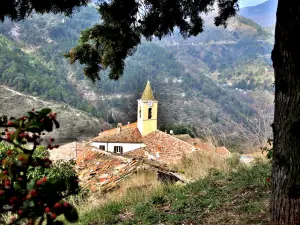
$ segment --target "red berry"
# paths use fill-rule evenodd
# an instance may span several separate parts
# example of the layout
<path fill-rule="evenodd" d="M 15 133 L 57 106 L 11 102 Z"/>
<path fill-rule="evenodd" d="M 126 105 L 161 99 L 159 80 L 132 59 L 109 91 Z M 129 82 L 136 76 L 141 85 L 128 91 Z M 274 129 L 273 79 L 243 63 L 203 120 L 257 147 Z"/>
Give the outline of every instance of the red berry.
<path fill-rule="evenodd" d="M 48 207 L 46 207 L 44 211 L 46 212 L 44 213 L 48 213 L 52 210 Z"/>
<path fill-rule="evenodd" d="M 12 126 L 14 123 L 12 121 L 8 121 L 7 124 L 8 126 Z"/>
<path fill-rule="evenodd" d="M 65 208 L 69 207 L 69 203 L 68 202 L 64 202 L 63 204 Z"/>
<path fill-rule="evenodd" d="M 54 208 L 59 208 L 63 205 L 59 202 L 56 202 L 54 205 Z"/>
<path fill-rule="evenodd" d="M 18 211 L 18 215 L 22 215 L 23 214 L 23 210 L 21 209 L 19 210 Z"/>
<path fill-rule="evenodd" d="M 37 181 L 36 184 L 39 185 L 40 185 L 46 182 L 47 180 L 46 176 L 45 178 L 44 176 L 43 178 Z"/>
<path fill-rule="evenodd" d="M 5 191 L 1 190 L 0 191 L 0 196 L 4 195 L 5 193 Z"/>
<path fill-rule="evenodd" d="M 5 175 L 9 174 L 8 173 L 8 172 L 9 171 L 5 170 L 1 172 Z"/>
<path fill-rule="evenodd" d="M 34 189 L 30 191 L 30 195 L 33 197 L 35 197 L 37 195 L 37 191 Z"/>
<path fill-rule="evenodd" d="M 269 183 L 271 180 L 271 178 L 269 177 L 265 180 Z"/>
<path fill-rule="evenodd" d="M 18 159 L 20 161 L 24 161 L 24 157 L 23 156 L 19 156 Z"/>
<path fill-rule="evenodd" d="M 8 150 L 7 153 L 8 156 L 12 155 L 12 150 Z"/>
<path fill-rule="evenodd" d="M 11 182 L 9 180 L 5 180 L 4 184 L 6 185 L 4 186 L 10 186 Z"/>
<path fill-rule="evenodd" d="M 35 111 L 34 107 L 33 109 L 32 107 L 32 111 Z"/>
<path fill-rule="evenodd" d="M 54 219 L 58 216 L 54 213 L 52 213 L 51 216 L 52 219 Z"/>
<path fill-rule="evenodd" d="M 54 142 L 54 138 L 50 138 L 50 142 Z"/>
<path fill-rule="evenodd" d="M 23 179 L 24 178 L 20 177 L 19 176 L 18 181 L 23 181 Z"/>

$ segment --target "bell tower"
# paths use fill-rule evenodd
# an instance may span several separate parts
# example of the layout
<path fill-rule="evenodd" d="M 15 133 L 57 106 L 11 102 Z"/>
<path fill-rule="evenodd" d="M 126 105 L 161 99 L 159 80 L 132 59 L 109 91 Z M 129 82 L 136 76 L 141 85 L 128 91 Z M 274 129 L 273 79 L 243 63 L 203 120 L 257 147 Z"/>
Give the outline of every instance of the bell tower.
<path fill-rule="evenodd" d="M 138 107 L 137 120 L 138 128 L 143 137 L 144 136 L 152 132 L 157 130 L 157 122 L 158 106 L 158 102 L 154 98 L 152 89 L 149 81 L 148 81 L 143 93 L 141 99 L 138 100 Z"/>

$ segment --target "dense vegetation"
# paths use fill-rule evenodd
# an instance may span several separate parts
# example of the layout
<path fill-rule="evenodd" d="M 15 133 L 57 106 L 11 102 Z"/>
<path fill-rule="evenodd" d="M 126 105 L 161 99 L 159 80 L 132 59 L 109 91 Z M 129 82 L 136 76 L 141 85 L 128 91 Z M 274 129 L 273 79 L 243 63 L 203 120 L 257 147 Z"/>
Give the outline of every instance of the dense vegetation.
<path fill-rule="evenodd" d="M 17 23 L 12 22 L 8 20 L 0 25 L 0 47 L 1 83 L 9 86 L 26 93 L 44 98 L 66 103 L 93 114 L 99 117 L 104 117 L 104 111 L 100 108 L 96 110 L 91 103 L 82 98 L 74 85 L 70 82 L 69 77 L 75 72 L 68 70 L 68 65 L 63 58 L 63 53 L 76 44 L 76 40 L 81 30 L 93 23 L 96 18 L 92 16 L 96 14 L 92 7 L 87 7 L 71 18 L 60 15 L 34 16 L 30 19 Z"/>
<path fill-rule="evenodd" d="M 59 128 L 60 126 L 56 118 L 56 113 L 51 111 L 48 107 L 37 111 L 33 109 L 19 118 L 3 116 L 0 119 L 1 134 L 0 139 L 0 203 L 1 223 L 16 224 L 25 224 L 30 225 L 47 223 L 48 225 L 55 224 L 63 224 L 55 218 L 61 214 L 70 222 L 76 222 L 78 219 L 78 214 L 75 208 L 64 200 L 68 197 L 79 193 L 78 177 L 73 168 L 69 163 L 64 163 L 53 165 L 47 154 L 47 149 L 51 150 L 59 147 L 53 138 L 49 138 L 47 148 L 41 146 L 42 138 L 46 132 L 52 132 L 54 127 Z M 5 221 L 4 216 L 11 216 L 10 220 Z"/>
<path fill-rule="evenodd" d="M 7 20 L 0 24 L 1 39 L 0 46 L 1 51 L 0 56 L 1 69 L 0 74 L 0 82 L 22 92 L 72 105 L 104 120 L 111 123 L 136 121 L 136 101 L 140 96 L 146 82 L 150 80 L 160 107 L 159 122 L 162 126 L 175 123 L 186 124 L 196 128 L 199 134 L 205 138 L 208 132 L 203 132 L 203 128 L 213 127 L 209 135 L 225 134 L 232 133 L 235 129 L 230 120 L 238 123 L 245 122 L 245 118 L 255 116 L 257 111 L 252 108 L 257 102 L 248 90 L 271 90 L 272 79 L 270 75 L 272 71 L 268 67 L 269 60 L 265 55 L 270 47 L 269 41 L 270 35 L 258 25 L 242 17 L 238 17 L 229 22 L 228 29 L 216 28 L 211 25 L 211 18 L 207 18 L 207 28 L 200 36 L 184 40 L 177 33 L 160 41 L 155 40 L 153 44 L 144 41 L 136 50 L 135 54 L 127 59 L 124 75 L 119 81 L 113 81 L 107 78 L 109 71 L 105 71 L 99 82 L 93 84 L 84 77 L 81 66 L 77 65 L 71 65 L 61 56 L 75 44 L 81 30 L 99 21 L 97 11 L 90 5 L 82 9 L 70 18 L 59 15 L 34 15 L 26 20 L 18 23 Z M 242 92 L 233 89 L 240 88 Z M 237 140 L 230 140 L 232 144 Z"/>

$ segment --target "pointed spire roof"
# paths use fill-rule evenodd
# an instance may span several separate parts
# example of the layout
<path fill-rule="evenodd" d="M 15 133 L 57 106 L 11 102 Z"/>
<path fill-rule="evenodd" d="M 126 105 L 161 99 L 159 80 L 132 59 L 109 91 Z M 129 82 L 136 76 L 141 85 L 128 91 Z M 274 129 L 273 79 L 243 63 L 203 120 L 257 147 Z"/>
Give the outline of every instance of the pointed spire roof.
<path fill-rule="evenodd" d="M 142 95 L 141 100 L 147 100 L 145 101 L 150 100 L 154 100 L 153 92 L 149 81 L 148 81 L 146 86 Z"/>

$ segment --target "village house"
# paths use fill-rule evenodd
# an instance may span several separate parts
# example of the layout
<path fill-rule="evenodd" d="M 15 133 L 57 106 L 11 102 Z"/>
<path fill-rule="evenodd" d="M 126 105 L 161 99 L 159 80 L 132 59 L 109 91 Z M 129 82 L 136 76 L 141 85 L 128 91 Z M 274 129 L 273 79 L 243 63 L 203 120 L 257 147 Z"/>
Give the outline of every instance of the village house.
<path fill-rule="evenodd" d="M 139 156 L 167 163 L 173 163 L 179 160 L 184 154 L 188 154 L 196 150 L 199 150 L 201 146 L 191 143 L 191 138 L 187 137 L 187 135 L 179 136 L 168 134 L 157 129 L 158 107 L 158 102 L 154 97 L 150 82 L 148 81 L 143 93 L 141 97 L 138 101 L 137 114 L 137 122 L 125 125 L 119 123 L 116 128 L 101 132 L 98 137 L 93 138 L 91 141 L 91 145 L 95 148 L 100 150 L 134 157 Z"/>

